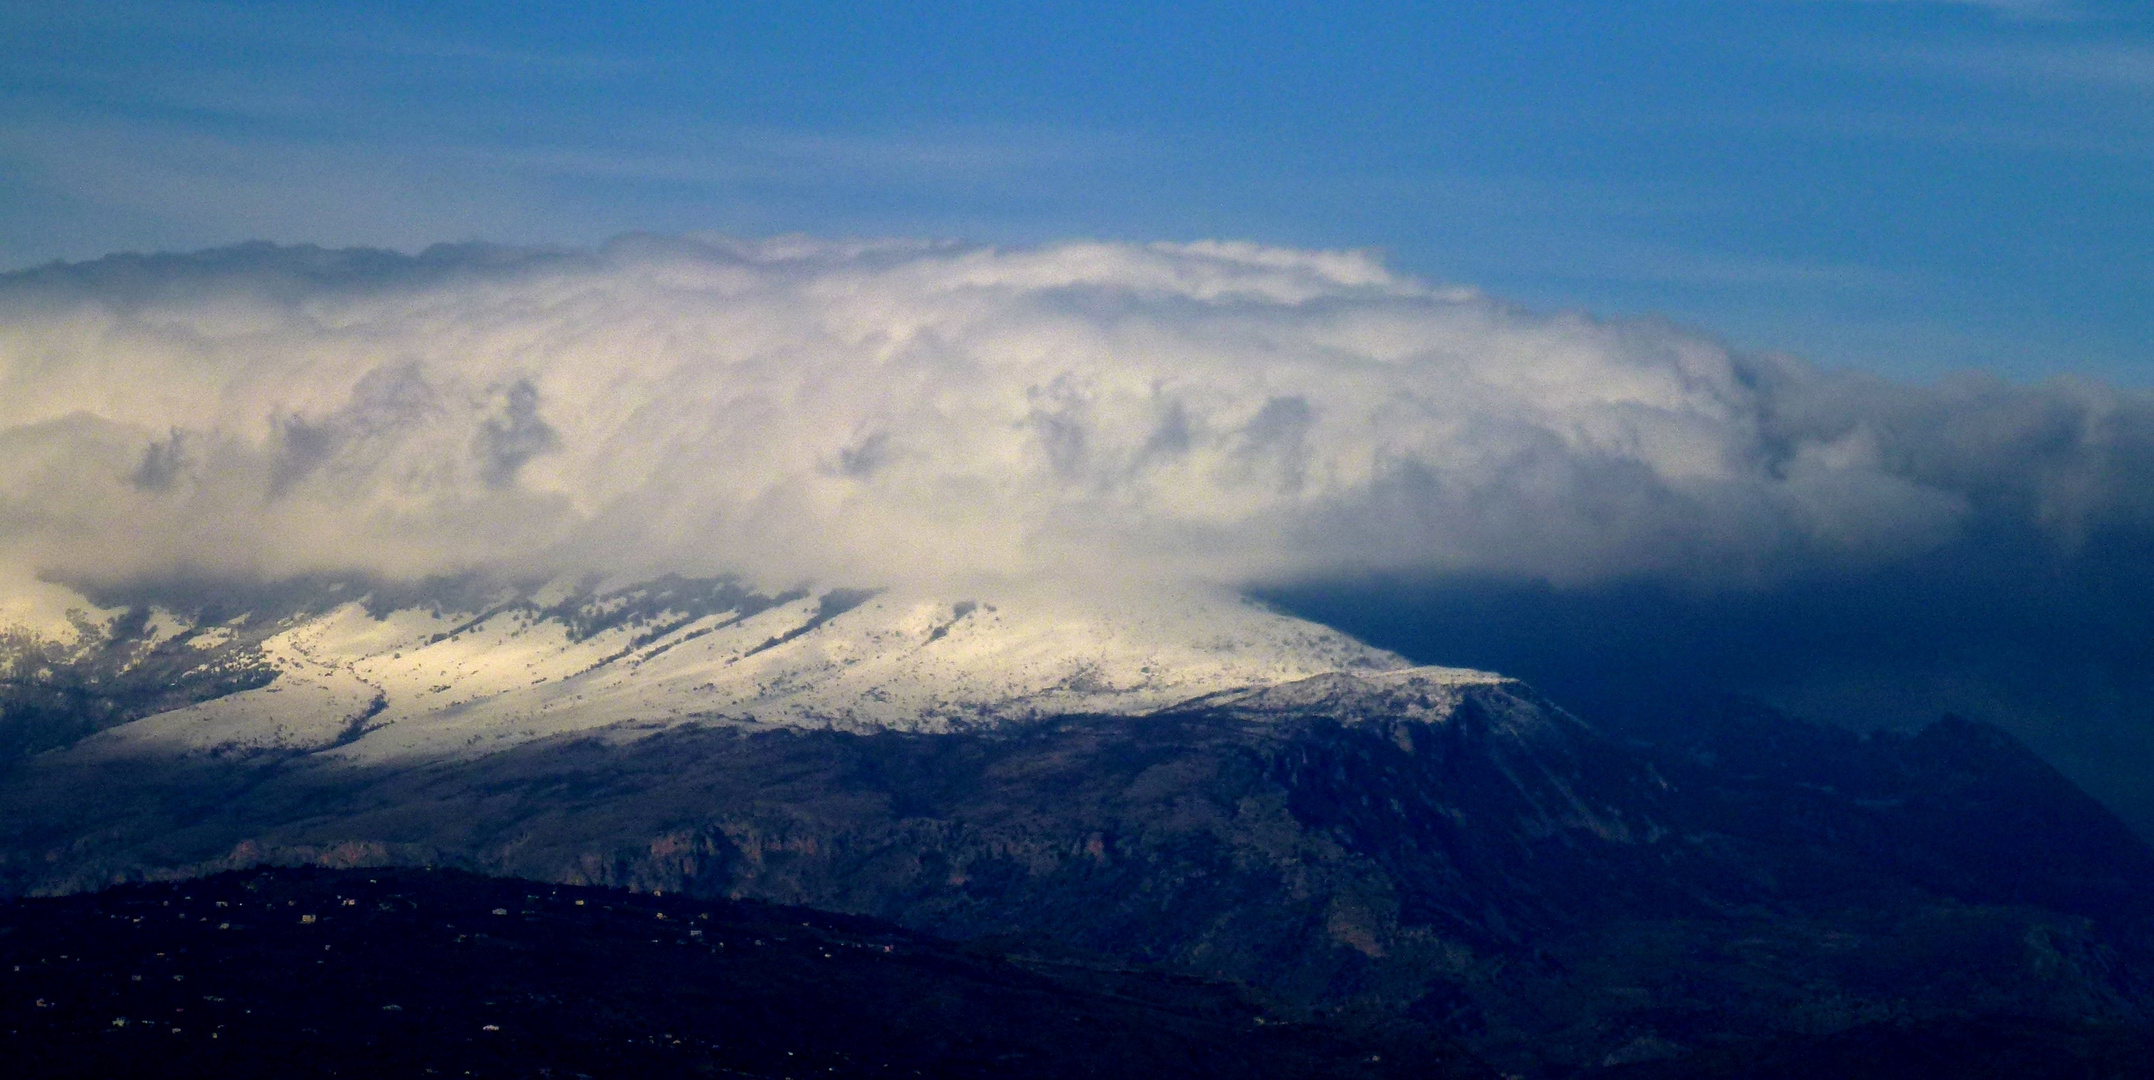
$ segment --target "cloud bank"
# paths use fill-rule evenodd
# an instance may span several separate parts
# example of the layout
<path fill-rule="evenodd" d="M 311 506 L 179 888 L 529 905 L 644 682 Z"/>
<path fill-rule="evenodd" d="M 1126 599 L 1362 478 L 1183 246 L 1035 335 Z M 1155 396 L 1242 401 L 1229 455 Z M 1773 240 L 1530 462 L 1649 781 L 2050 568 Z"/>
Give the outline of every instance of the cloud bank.
<path fill-rule="evenodd" d="M 320 572 L 412 577 L 474 570 L 504 575 L 736 573 L 757 581 L 925 585 L 975 579 L 1275 581 L 1359 572 L 1496 573 L 1575 583 L 1644 579 L 1739 584 L 1866 568 L 1987 544 L 2069 561 L 2144 552 L 2154 534 L 2154 398 L 2085 381 L 2018 386 L 1973 375 L 1922 387 L 1821 370 L 1785 356 L 1745 355 L 1673 326 L 1535 314 L 1396 274 L 1368 255 L 1223 244 L 1069 244 L 1017 251 L 929 243 L 631 237 L 588 252 L 440 246 L 418 256 L 254 245 L 181 256 L 121 256 L 0 277 L 0 560 L 15 576 L 98 582 L 177 576 L 275 577 Z"/>

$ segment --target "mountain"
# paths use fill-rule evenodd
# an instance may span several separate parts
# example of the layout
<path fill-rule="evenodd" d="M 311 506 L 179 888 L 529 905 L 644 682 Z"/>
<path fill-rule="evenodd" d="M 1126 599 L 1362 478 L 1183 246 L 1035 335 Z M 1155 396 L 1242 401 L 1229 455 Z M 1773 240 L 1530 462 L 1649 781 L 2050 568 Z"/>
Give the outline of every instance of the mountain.
<path fill-rule="evenodd" d="M 645 729 L 686 722 L 870 730 L 942 731 L 981 728 L 1057 715 L 1145 713 L 1210 694 L 1334 673 L 1397 670 L 1407 662 L 1317 625 L 1276 615 L 1236 597 L 1184 592 L 1081 601 L 1035 593 L 991 600 L 934 600 L 860 589 L 759 593 L 732 581 L 668 579 L 602 591 L 565 585 L 490 588 L 469 582 L 411 595 L 317 581 L 265 596 L 129 596 L 101 623 L 85 624 L 69 645 L 24 641 L 11 664 L 19 677 L 34 665 L 65 670 L 78 697 L 143 697 L 149 707 L 107 707 L 106 716 L 130 721 L 95 742 L 103 752 L 304 750 L 358 763 L 476 756 L 526 741 L 629 724 Z M 201 702 L 172 709 L 171 690 L 192 680 Z M 1451 682 L 1495 681 L 1484 673 L 1428 671 Z"/>
<path fill-rule="evenodd" d="M 1364 1078 L 1493 1075 L 1450 1046 L 1332 1025 L 1297 1024 L 1269 1014 L 1233 987 L 1148 971 L 1008 959 L 865 919 L 769 905 L 542 885 L 435 870 L 261 870 L 0 906 L 0 1036 L 14 1076 L 26 1078 L 464 1076 L 493 1077 L 1044 1077 Z"/>
<path fill-rule="evenodd" d="M 735 582 L 669 579 L 616 588 L 438 583 L 423 590 L 315 581 L 249 595 L 170 588 L 94 597 L 71 637 L 18 638 L 6 698 L 18 755 L 0 778 L 0 885 L 19 895 L 272 864 L 454 866 L 541 881 L 808 905 L 1026 955 L 1077 954 L 1247 986 L 1288 1017 L 1376 1017 L 1465 1045 L 1510 1073 L 1543 1076 L 1687 1061 L 1793 1041 L 2007 1015 L 2035 1030 L 2141 1031 L 2154 1014 L 2154 850 L 2007 735 L 1951 718 L 1911 735 L 1857 736 L 1738 703 L 1605 731 L 1497 674 L 1421 666 L 1232 598 L 1185 594 L 933 598 L 843 589 L 762 595 Z"/>

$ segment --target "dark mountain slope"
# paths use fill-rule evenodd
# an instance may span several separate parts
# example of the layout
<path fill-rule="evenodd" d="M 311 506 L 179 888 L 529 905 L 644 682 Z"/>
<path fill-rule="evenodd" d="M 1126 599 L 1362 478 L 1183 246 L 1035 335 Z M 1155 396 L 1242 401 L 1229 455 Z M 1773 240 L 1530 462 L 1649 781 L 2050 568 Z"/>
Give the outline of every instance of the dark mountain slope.
<path fill-rule="evenodd" d="M 1841 729 L 1806 723 L 1742 700 L 1724 700 L 1629 728 L 1631 750 L 1647 755 L 1685 793 L 1703 829 L 1753 841 L 1766 850 L 1801 850 L 1819 864 L 1846 868 L 1816 881 L 1817 888 L 1883 872 L 1962 899 L 2035 904 L 2091 916 L 2143 917 L 2154 880 L 2154 851 L 2111 813 L 2009 735 L 1991 726 L 1949 716 L 1910 735 L 1882 731 L 1863 738 Z"/>
<path fill-rule="evenodd" d="M 1597 1080 L 1841 1080 L 2140 1080 L 2154 1073 L 2154 1039 L 2143 1030 L 2097 1023 L 2046 1021 L 2007 1016 L 1982 1016 L 1913 1022 L 1867 1024 L 1823 1036 L 1784 1038 L 1720 1048 L 1677 1059 L 1614 1066 L 1593 1074 Z"/>
<path fill-rule="evenodd" d="M 1295 1077 L 1492 1076 L 1454 1049 L 1395 1024 L 1388 1033 L 1280 1022 L 1226 986 L 1138 971 L 1034 963 L 1027 967 L 871 920 L 761 904 L 652 896 L 422 870 L 262 870 L 53 899 L 22 900 L 0 908 L 0 1049 L 16 1077 L 352 1077 L 433 1075 L 491 1077 Z"/>
<path fill-rule="evenodd" d="M 92 760 L 48 755 L 0 782 L 5 881 L 12 892 L 83 888 L 151 872 L 199 872 L 263 861 L 353 865 L 431 862 L 546 880 L 754 898 L 867 914 L 954 939 L 993 937 L 1018 951 L 1072 948 L 1255 986 L 1291 1010 L 1341 1009 L 1403 1017 L 1458 1036 L 1512 1070 L 1539 1073 L 1872 1024 L 2002 1014 L 2046 1022 L 2145 1024 L 2154 1000 L 2154 853 L 2030 754 L 1990 728 L 1950 720 L 1913 737 L 1857 738 L 1751 709 L 1696 720 L 1689 742 L 1609 739 L 1513 685 L 1478 688 L 1440 717 L 1345 678 L 1141 718 L 1078 718 L 957 736 L 680 727 L 639 738 L 552 740 L 462 762 L 362 769 L 301 755 Z"/>

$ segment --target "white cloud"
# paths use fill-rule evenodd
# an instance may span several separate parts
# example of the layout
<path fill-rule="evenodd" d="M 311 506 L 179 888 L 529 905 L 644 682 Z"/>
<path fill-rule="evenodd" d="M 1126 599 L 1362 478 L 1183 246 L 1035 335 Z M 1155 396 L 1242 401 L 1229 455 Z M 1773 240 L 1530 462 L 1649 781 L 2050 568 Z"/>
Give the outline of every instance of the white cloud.
<path fill-rule="evenodd" d="M 2024 388 L 1972 378 L 1927 389 L 1822 372 L 1788 359 L 1735 356 L 1712 341 L 1657 325 L 1540 316 L 1398 276 L 1368 256 L 1219 244 L 985 249 L 904 241 L 628 239 L 588 253 L 439 249 L 418 257 L 259 247 L 46 269 L 0 278 L 0 563 L 72 580 L 194 573 L 276 576 L 312 571 L 565 573 L 741 572 L 761 580 L 877 583 L 1042 575 L 1237 581 L 1366 568 L 1490 569 L 1581 581 L 1636 574 L 1728 581 L 1907 557 L 1975 535 L 2029 534 L 2065 552 L 2111 534 L 2154 532 L 2154 403 L 2093 383 Z"/>

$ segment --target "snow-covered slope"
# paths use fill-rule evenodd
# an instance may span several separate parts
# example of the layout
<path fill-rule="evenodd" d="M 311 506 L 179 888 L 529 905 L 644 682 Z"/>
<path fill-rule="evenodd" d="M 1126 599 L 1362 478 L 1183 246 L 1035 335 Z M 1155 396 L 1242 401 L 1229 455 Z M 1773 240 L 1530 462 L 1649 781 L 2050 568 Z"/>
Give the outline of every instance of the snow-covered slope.
<path fill-rule="evenodd" d="M 304 749 L 365 761 L 478 755 L 548 736 L 599 729 L 621 736 L 686 722 L 942 731 L 1084 713 L 1140 714 L 1201 698 L 1218 700 L 1333 673 L 1368 676 L 1409 671 L 1407 661 L 1333 631 L 1221 593 L 1158 592 L 1108 599 L 1030 591 L 966 601 L 850 589 L 763 596 L 729 584 L 672 582 L 562 598 L 560 589 L 498 595 L 469 611 L 417 601 L 397 608 L 372 596 L 287 616 L 250 646 L 278 673 L 268 684 L 150 716 L 107 730 L 83 749 L 94 751 Z M 1412 668 L 1417 688 L 1497 681 L 1497 676 L 1455 669 Z M 225 627 L 187 628 L 197 648 L 218 649 Z"/>

